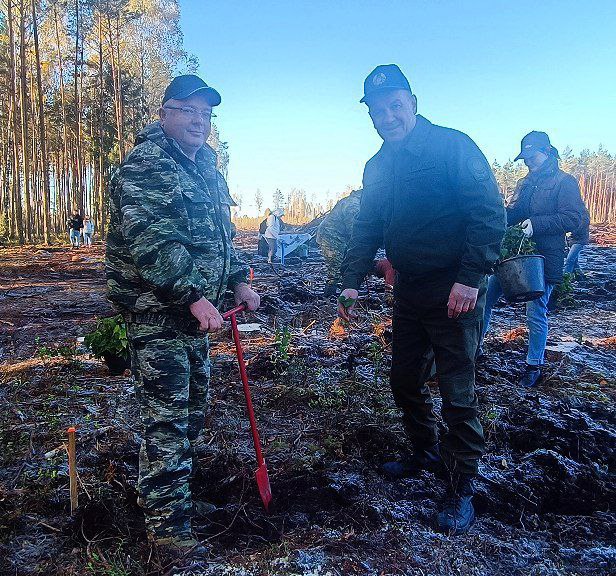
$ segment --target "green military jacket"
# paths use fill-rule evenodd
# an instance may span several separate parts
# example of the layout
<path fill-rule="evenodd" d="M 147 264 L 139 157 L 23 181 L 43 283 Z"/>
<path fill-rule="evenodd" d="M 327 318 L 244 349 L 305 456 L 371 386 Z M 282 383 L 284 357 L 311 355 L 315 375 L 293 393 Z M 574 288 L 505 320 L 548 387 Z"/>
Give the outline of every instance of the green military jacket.
<path fill-rule="evenodd" d="M 217 306 L 226 289 L 246 280 L 249 268 L 238 258 L 231 242 L 230 206 L 234 205 L 223 177 L 216 169 L 216 154 L 207 144 L 198 151 L 194 162 L 184 155 L 177 143 L 166 137 L 159 123 L 155 122 L 144 128 L 138 135 L 135 146 L 112 179 L 110 190 L 110 221 L 107 240 L 106 261 L 106 275 L 109 300 L 124 314 L 159 316 L 180 320 L 192 320 L 188 306 L 204 296 Z"/>
<path fill-rule="evenodd" d="M 324 219 L 319 226 L 317 233 L 317 241 L 320 245 L 322 239 L 330 245 L 337 244 L 343 246 L 343 252 L 351 237 L 354 222 L 360 208 L 362 194 L 362 190 L 354 191 L 348 196 L 339 200 L 330 212 Z"/>

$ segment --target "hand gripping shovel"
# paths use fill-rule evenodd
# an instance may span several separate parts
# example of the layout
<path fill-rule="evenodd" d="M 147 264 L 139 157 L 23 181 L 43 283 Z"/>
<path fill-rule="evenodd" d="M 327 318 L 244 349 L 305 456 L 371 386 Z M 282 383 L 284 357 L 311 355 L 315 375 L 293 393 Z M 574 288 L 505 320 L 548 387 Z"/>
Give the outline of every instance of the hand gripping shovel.
<path fill-rule="evenodd" d="M 257 462 L 256 479 L 260 495 L 266 510 L 267 511 L 272 498 L 271 489 L 266 464 L 262 454 L 260 440 L 257 428 L 251 397 L 241 343 L 239 333 L 236 316 L 237 313 L 244 311 L 246 307 L 243 304 L 226 312 L 222 315 L 223 319 L 231 321 L 233 337 L 235 344 L 241 378 L 243 386 L 253 439 Z"/>

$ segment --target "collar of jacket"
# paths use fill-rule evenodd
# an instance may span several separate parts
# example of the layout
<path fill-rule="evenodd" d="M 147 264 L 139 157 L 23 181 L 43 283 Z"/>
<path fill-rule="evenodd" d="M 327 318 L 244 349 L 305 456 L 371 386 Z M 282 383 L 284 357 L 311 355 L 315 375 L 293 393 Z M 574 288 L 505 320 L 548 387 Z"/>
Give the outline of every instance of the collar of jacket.
<path fill-rule="evenodd" d="M 166 136 L 159 121 L 155 121 L 142 129 L 138 134 L 135 141 L 135 146 L 146 141 L 151 141 L 162 149 L 177 162 L 190 169 L 196 165 L 204 177 L 209 178 L 216 178 L 216 154 L 212 148 L 206 143 L 197 151 L 195 160 L 194 162 L 185 155 L 176 141 Z"/>
<path fill-rule="evenodd" d="M 424 149 L 433 126 L 431 122 L 421 115 L 416 114 L 416 123 L 412 131 L 408 134 L 400 148 L 394 148 L 390 143 L 384 142 L 381 149 L 386 155 L 394 156 L 398 150 L 403 149 L 407 151 L 413 156 L 420 157 Z"/>

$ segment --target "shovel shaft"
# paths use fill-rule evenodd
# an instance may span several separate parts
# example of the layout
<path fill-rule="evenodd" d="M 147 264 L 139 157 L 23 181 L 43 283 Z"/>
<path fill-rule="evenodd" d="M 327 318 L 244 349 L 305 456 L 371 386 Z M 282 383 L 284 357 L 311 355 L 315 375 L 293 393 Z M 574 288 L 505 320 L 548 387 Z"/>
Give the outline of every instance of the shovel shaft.
<path fill-rule="evenodd" d="M 236 312 L 244 310 L 244 304 L 236 308 L 231 310 L 223 315 L 223 318 L 230 319 L 232 327 L 232 332 L 237 354 L 241 378 L 243 386 L 253 439 L 258 466 L 262 466 L 264 463 L 257 426 L 252 403 L 251 396 L 243 353 L 241 345 L 236 316 Z"/>

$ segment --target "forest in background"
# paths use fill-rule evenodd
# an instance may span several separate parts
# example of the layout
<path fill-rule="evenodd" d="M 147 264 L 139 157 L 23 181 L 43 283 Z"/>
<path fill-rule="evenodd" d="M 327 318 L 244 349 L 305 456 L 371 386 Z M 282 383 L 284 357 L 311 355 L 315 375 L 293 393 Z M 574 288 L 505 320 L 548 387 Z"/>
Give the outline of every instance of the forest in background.
<path fill-rule="evenodd" d="M 105 235 L 107 185 L 111 175 L 133 143 L 136 133 L 156 115 L 164 88 L 175 74 L 196 71 L 197 61 L 183 49 L 178 0 L 0 0 L 0 198 L 0 241 L 20 243 L 51 242 L 65 233 L 68 215 L 76 210 L 92 215 L 99 238 Z M 577 177 L 594 223 L 616 222 L 616 157 L 600 147 L 596 152 L 585 150 L 576 155 L 568 148 L 562 154 L 563 168 Z M 273 208 L 285 207 L 287 223 L 302 224 L 330 209 L 337 199 L 347 194 L 350 188 L 321 204 L 303 190 L 294 188 L 286 194 L 278 189 L 273 193 Z M 238 196 L 234 219 L 240 228 L 255 228 L 262 217 L 246 217 L 246 205 L 256 207 L 259 214 L 266 208 L 261 191 L 257 190 L 251 199 Z M 521 163 L 508 162 L 504 166 L 494 162 L 493 168 L 504 195 L 508 197 L 525 170 Z M 219 167 L 226 176 L 230 151 L 214 125 L 209 142 L 218 153 Z"/>
<path fill-rule="evenodd" d="M 66 231 L 66 219 L 76 209 L 93 217 L 98 233 L 104 236 L 106 215 L 106 189 L 110 176 L 133 144 L 136 133 L 156 116 L 164 88 L 175 74 L 196 71 L 198 61 L 183 50 L 179 2 L 174 0 L 0 0 L 0 197 L 0 237 L 20 243 L 49 242 Z M 221 143 L 215 126 L 209 143 L 219 152 L 220 169 L 226 171 L 226 143 Z"/>

